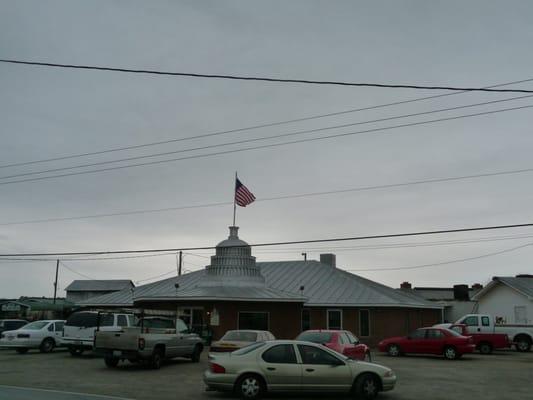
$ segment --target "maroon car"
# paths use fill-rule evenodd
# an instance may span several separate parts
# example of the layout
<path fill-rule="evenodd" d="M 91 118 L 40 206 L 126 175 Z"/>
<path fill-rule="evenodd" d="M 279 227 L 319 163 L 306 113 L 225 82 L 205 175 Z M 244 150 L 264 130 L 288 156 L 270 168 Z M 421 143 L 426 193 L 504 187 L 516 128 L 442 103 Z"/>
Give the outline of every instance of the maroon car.
<path fill-rule="evenodd" d="M 391 356 L 399 356 L 407 353 L 443 355 L 446 359 L 455 359 L 460 358 L 463 354 L 474 352 L 475 348 L 472 338 L 463 336 L 456 332 L 445 328 L 431 327 L 429 328 L 421 328 L 416 330 L 406 337 L 395 337 L 383 340 L 378 345 L 379 351 L 388 353 Z"/>
<path fill-rule="evenodd" d="M 308 330 L 301 333 L 296 339 L 297 340 L 307 341 L 323 345 L 344 355 L 349 358 L 364 361 L 371 361 L 370 349 L 367 345 L 360 343 L 359 339 L 353 335 L 350 331 L 342 330 Z"/>

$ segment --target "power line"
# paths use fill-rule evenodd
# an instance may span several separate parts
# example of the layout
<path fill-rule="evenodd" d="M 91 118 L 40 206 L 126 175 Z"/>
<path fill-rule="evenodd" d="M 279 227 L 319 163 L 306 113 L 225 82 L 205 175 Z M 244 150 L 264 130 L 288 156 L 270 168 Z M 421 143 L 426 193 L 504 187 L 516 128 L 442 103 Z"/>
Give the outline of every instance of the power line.
<path fill-rule="evenodd" d="M 249 244 L 248 247 L 263 247 L 289 245 L 299 244 L 320 243 L 366 240 L 403 237 L 436 235 L 468 232 L 533 227 L 533 223 L 522 223 L 520 224 L 497 225 L 487 226 L 462 228 L 409 232 L 387 234 L 345 237 L 290 241 L 272 242 Z M 106 251 L 68 252 L 30 253 L 0 254 L 0 257 L 28 257 L 51 256 L 88 255 L 123 254 L 132 253 L 151 253 L 184 251 L 205 250 L 214 250 L 217 246 L 201 246 L 199 247 L 169 248 L 165 249 L 120 250 Z M 243 247 L 242 246 L 227 246 L 228 248 L 235 247 Z"/>
<path fill-rule="evenodd" d="M 178 142 L 209 137 L 258 129 L 324 118 L 377 109 L 427 100 L 466 93 L 469 91 L 461 91 L 417 98 L 358 108 L 298 118 L 254 125 L 246 127 L 220 131 L 181 138 L 171 139 L 121 147 L 112 148 L 105 150 L 74 154 L 45 159 L 0 165 L 0 169 L 4 168 L 56 161 L 115 152 Z M 509 82 L 488 86 L 485 88 L 491 88 L 505 86 L 533 81 L 533 78 Z"/>
<path fill-rule="evenodd" d="M 496 92 L 533 93 L 533 90 L 515 89 L 496 89 L 473 87 L 455 87 L 451 86 L 396 84 L 369 83 L 340 81 L 279 78 L 215 74 L 206 74 L 182 72 L 174 72 L 155 70 L 122 68 L 95 66 L 72 64 L 66 64 L 17 60 L 11 59 L 0 59 L 0 62 L 7 63 L 47 67 L 118 72 L 155 75 L 219 79 L 232 80 L 255 81 L 278 83 L 291 83 L 302 84 L 325 85 L 380 88 L 399 89 L 434 90 L 463 91 Z"/>
<path fill-rule="evenodd" d="M 220 155 L 230 154 L 247 151 L 277 147 L 294 144 L 332 139 L 335 138 L 351 136 L 360 134 L 385 131 L 399 128 L 416 126 L 446 121 L 493 114 L 510 111 L 532 108 L 533 105 L 522 106 L 509 108 L 456 116 L 423 121 L 378 128 L 370 129 L 359 131 L 302 139 L 278 143 L 255 146 L 190 156 L 133 164 L 76 172 L 47 176 L 23 179 L 4 182 L 0 182 L 0 185 L 6 185 L 26 182 L 30 182 L 71 176 L 75 176 L 128 168 L 135 167 L 154 165 L 171 162 L 210 157 Z"/>
<path fill-rule="evenodd" d="M 105 165 L 136 160 L 197 151 L 234 145 L 274 139 L 324 131 L 368 124 L 388 121 L 438 113 L 492 104 L 517 100 L 533 97 L 533 95 L 521 96 L 484 102 L 445 108 L 416 113 L 406 114 L 370 120 L 332 126 L 303 130 L 293 132 L 255 138 L 246 139 L 217 144 L 207 145 L 191 148 L 129 157 L 118 159 L 75 165 L 71 166 L 54 168 L 38 171 L 33 171 L 1 176 L 0 179 L 10 179 L 18 177 L 37 175 L 54 172 Z"/>
<path fill-rule="evenodd" d="M 447 182 L 498 176 L 512 175 L 533 172 L 533 168 L 523 168 L 525 169 L 507 170 L 460 176 L 428 179 L 387 184 L 357 187 L 325 191 L 283 195 L 273 197 L 257 198 L 256 202 L 281 200 L 299 198 L 311 197 L 345 193 L 377 190 L 435 183 Z M 207 208 L 232 205 L 232 202 L 218 202 L 212 203 L 171 207 L 155 209 L 134 210 L 121 212 L 97 214 L 78 216 L 19 221 L 0 223 L 0 226 L 34 224 L 75 220 L 99 218 L 129 215 L 155 213 L 184 210 L 184 209 Z"/>
<path fill-rule="evenodd" d="M 68 270 L 77 275 L 88 279 L 94 281 L 100 281 L 96 279 L 84 274 L 74 270 L 64 263 L 63 261 L 59 260 L 60 264 Z"/>
<path fill-rule="evenodd" d="M 518 246 L 500 251 L 485 254 L 466 258 L 450 260 L 442 262 L 436 263 L 418 265 L 414 266 L 398 267 L 392 267 L 368 269 L 346 269 L 346 271 L 353 272 L 369 272 L 392 271 L 399 270 L 418 269 L 451 264 L 459 262 L 471 261 L 490 257 L 502 254 L 511 252 L 533 245 L 533 243 L 529 243 L 524 245 Z"/>

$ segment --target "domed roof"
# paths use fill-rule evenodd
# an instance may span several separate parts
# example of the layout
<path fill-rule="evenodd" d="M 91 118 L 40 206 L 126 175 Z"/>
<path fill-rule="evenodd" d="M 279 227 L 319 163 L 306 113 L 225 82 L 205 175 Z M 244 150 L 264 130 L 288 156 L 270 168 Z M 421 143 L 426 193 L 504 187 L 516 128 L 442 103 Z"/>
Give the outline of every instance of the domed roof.
<path fill-rule="evenodd" d="M 232 226 L 228 228 L 230 229 L 230 234 L 228 238 L 229 239 L 224 240 L 217 244 L 217 247 L 234 247 L 239 246 L 246 247 L 250 246 L 246 242 L 238 238 L 238 229 L 240 229 L 236 226 Z"/>

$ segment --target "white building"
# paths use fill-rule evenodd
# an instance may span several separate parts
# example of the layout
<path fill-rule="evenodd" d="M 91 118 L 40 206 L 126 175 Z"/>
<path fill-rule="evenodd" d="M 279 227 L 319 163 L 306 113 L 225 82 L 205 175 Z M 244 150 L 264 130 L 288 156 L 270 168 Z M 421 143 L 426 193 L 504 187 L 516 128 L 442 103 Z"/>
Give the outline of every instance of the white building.
<path fill-rule="evenodd" d="M 518 275 L 515 277 L 494 277 L 490 283 L 472 298 L 478 302 L 477 309 L 477 313 L 493 315 L 497 322 L 511 324 L 533 324 L 533 275 Z"/>

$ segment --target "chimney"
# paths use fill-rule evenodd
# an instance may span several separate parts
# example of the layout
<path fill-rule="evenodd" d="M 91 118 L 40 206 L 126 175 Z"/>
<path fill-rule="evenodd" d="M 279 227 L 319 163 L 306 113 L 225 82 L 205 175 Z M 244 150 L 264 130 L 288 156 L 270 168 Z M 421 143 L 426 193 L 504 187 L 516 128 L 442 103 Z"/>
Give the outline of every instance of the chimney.
<path fill-rule="evenodd" d="M 453 288 L 454 294 L 454 298 L 455 300 L 464 301 L 468 301 L 470 300 L 469 295 L 469 290 L 468 285 L 464 284 L 459 284 L 461 285 L 454 285 Z"/>
<path fill-rule="evenodd" d="M 320 262 L 324 264 L 328 265 L 334 268 L 336 267 L 336 255 L 331 253 L 327 253 L 325 254 L 320 254 Z"/>
<path fill-rule="evenodd" d="M 479 283 L 476 283 L 472 285 L 472 289 L 475 290 L 481 290 L 483 287 L 483 285 Z"/>
<path fill-rule="evenodd" d="M 401 283 L 400 288 L 403 289 L 412 289 L 412 286 L 410 282 L 406 281 L 405 281 Z"/>

